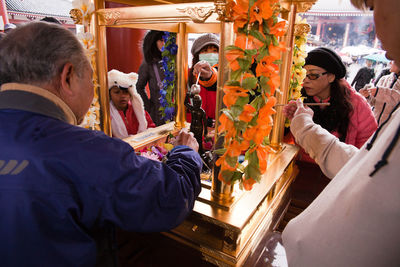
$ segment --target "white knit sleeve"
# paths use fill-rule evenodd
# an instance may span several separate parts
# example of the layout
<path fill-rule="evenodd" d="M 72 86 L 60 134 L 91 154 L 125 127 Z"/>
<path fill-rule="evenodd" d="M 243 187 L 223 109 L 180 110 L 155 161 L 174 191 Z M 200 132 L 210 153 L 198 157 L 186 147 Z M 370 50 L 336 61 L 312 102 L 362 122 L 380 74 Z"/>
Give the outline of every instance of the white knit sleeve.
<path fill-rule="evenodd" d="M 296 141 L 318 164 L 325 175 L 330 178 L 333 178 L 336 174 L 345 164 L 358 150 L 355 146 L 339 141 L 339 139 L 317 124 L 314 123 L 311 116 L 305 113 L 301 113 L 293 118 L 290 128 L 293 135 Z"/>

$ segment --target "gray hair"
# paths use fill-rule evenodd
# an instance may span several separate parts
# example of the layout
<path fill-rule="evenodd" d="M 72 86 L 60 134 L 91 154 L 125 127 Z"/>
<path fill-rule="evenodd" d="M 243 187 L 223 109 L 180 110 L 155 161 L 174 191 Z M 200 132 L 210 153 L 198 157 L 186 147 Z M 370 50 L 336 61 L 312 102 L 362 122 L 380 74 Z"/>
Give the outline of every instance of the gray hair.
<path fill-rule="evenodd" d="M 350 0 L 353 6 L 361 10 L 366 10 L 365 2 L 367 1 L 364 0 Z"/>
<path fill-rule="evenodd" d="M 61 26 L 53 23 L 41 22 L 32 22 L 16 29 L 7 34 L 0 42 L 0 85 L 11 82 L 33 84 L 53 83 L 61 73 L 65 64 L 69 62 L 75 67 L 79 77 L 83 72 L 84 68 L 89 64 L 82 45 L 72 32 Z"/>

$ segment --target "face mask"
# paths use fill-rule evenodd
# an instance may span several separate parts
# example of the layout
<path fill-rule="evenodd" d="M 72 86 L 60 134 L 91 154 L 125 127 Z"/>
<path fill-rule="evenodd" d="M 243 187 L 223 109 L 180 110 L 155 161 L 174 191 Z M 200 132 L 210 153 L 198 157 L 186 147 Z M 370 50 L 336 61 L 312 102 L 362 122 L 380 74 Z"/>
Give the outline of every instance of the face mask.
<path fill-rule="evenodd" d="M 218 53 L 202 53 L 204 54 L 199 54 L 199 60 L 202 61 L 206 61 L 212 66 L 213 66 L 218 63 Z"/>

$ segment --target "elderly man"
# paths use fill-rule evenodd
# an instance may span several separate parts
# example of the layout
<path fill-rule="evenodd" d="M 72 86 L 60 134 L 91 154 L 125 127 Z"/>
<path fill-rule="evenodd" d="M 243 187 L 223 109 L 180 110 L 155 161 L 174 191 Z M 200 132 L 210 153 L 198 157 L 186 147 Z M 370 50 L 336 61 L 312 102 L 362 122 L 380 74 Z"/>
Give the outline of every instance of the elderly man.
<path fill-rule="evenodd" d="M 59 25 L 43 22 L 34 22 L 13 30 L 0 41 L 0 208 L 1 212 L 0 225 L 1 248 L 0 255 L 2 266 L 76 266 L 113 265 L 113 230 L 115 226 L 132 231 L 161 231 L 168 230 L 180 224 L 191 211 L 196 197 L 200 191 L 200 171 L 203 165 L 197 151 L 198 145 L 193 136 L 182 132 L 177 138 L 177 146 L 167 156 L 165 164 L 137 156 L 132 148 L 121 140 L 111 138 L 100 132 L 87 130 L 77 126 L 86 114 L 93 97 L 92 70 L 81 45 L 72 33 Z"/>
<path fill-rule="evenodd" d="M 378 129 L 365 145 L 359 149 L 343 143 L 313 122 L 311 109 L 304 107 L 302 103 L 298 100 L 297 108 L 289 105 L 284 108 L 287 115 L 294 114 L 290 127 L 297 143 L 303 147 L 317 162 L 328 176 L 334 178 L 311 205 L 287 225 L 282 236 L 287 255 L 289 266 L 398 266 L 400 262 L 399 246 L 400 242 L 399 222 L 400 218 L 400 181 L 399 177 L 400 155 L 400 115 L 399 104 L 394 108 L 388 118 Z M 387 53 L 387 57 L 394 59 L 396 63 L 400 64 L 400 30 L 398 26 L 400 22 L 400 6 L 398 0 L 351 0 L 354 5 L 360 8 L 369 8 L 374 10 L 374 17 L 377 35 Z"/>

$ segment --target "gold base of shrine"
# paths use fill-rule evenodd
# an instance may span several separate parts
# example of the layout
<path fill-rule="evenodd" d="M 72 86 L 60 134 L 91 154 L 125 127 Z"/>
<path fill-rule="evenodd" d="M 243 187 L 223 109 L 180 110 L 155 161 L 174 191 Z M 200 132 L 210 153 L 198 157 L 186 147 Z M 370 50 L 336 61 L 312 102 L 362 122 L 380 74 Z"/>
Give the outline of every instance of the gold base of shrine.
<path fill-rule="evenodd" d="M 183 223 L 172 231 L 164 234 L 201 252 L 204 259 L 218 266 L 241 266 L 253 249 L 267 232 L 274 229 L 282 216 L 284 210 L 289 202 L 288 189 L 298 172 L 294 159 L 298 151 L 296 146 L 284 144 L 281 151 L 271 157 L 268 170 L 259 184 L 255 184 L 251 192 L 235 191 L 235 197 L 230 201 L 216 200 L 212 194 L 210 185 L 204 185 L 195 205 L 193 212 Z"/>

